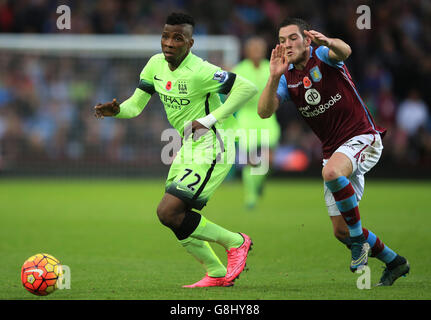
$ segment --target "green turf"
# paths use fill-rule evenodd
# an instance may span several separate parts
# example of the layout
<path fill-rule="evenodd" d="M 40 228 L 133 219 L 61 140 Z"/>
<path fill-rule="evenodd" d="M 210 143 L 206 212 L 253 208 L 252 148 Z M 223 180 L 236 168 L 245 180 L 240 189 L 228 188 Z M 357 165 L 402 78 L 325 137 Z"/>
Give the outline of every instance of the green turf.
<path fill-rule="evenodd" d="M 267 184 L 264 197 L 256 210 L 249 212 L 243 208 L 241 185 L 237 182 L 224 182 L 203 211 L 207 218 L 233 231 L 245 232 L 253 238 L 254 248 L 249 257 L 248 263 L 250 270 L 242 275 L 233 288 L 182 289 L 180 285 L 194 283 L 203 276 L 203 269 L 178 243 L 172 232 L 159 223 L 155 211 L 164 189 L 164 182 L 160 180 L 17 180 L 1 179 L 0 184 L 0 252 L 2 271 L 0 275 L 0 299 L 255 299 L 431 299 L 431 279 L 430 275 L 431 211 L 428 203 L 431 193 L 431 182 L 367 181 L 366 191 L 361 206 L 362 222 L 392 248 L 409 259 L 411 266 L 410 276 L 397 280 L 394 286 L 360 291 L 356 286 L 357 275 L 349 271 L 349 252 L 335 240 L 323 200 L 322 182 L 318 180 L 303 181 L 299 180 L 272 181 Z M 20 284 L 20 267 L 26 258 L 40 252 L 49 252 L 71 268 L 71 290 L 58 290 L 48 297 L 32 296 Z M 380 261 L 370 259 L 372 285 L 379 280 L 382 270 Z M 225 254 L 220 246 L 214 245 L 215 250 L 225 262 Z"/>

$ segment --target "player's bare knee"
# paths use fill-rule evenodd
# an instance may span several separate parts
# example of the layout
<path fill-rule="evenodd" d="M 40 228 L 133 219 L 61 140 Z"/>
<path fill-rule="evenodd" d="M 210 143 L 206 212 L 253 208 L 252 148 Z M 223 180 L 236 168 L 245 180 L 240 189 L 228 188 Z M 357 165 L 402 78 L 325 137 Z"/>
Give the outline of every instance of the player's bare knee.
<path fill-rule="evenodd" d="M 173 215 L 169 207 L 163 202 L 164 201 L 160 202 L 157 208 L 157 215 L 161 223 L 166 226 L 169 227 L 172 225 L 173 221 L 172 217 Z"/>
<path fill-rule="evenodd" d="M 171 203 L 165 201 L 161 201 L 158 206 L 157 211 L 157 215 L 161 223 L 166 226 L 170 228 L 174 227 L 174 228 L 178 227 L 181 223 L 180 215 L 182 211 Z"/>
<path fill-rule="evenodd" d="M 341 175 L 340 171 L 336 168 L 331 166 L 327 167 L 325 166 L 322 171 L 322 176 L 325 182 L 326 181 L 331 181 L 336 179 L 341 176 Z"/>

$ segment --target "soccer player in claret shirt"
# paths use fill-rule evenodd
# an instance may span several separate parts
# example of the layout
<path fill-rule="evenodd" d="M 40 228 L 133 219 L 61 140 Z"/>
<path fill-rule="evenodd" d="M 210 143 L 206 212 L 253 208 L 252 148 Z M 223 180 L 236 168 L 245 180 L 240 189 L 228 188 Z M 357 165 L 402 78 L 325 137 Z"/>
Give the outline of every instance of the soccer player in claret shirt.
<path fill-rule="evenodd" d="M 323 163 L 324 197 L 333 227 L 335 237 L 350 248 L 351 252 L 350 270 L 354 272 L 367 264 L 369 254 L 385 263 L 386 267 L 378 285 L 391 286 L 397 278 L 409 272 L 409 265 L 406 259 L 396 253 L 387 246 L 371 231 L 363 228 L 358 205 L 364 190 L 364 175 L 378 162 L 383 148 L 381 139 L 384 135 L 386 130 L 377 126 L 355 87 L 344 61 L 351 53 L 350 47 L 340 39 L 331 38 L 311 29 L 309 23 L 297 18 L 287 18 L 282 24 L 279 30 L 279 43 L 272 51 L 270 62 L 270 76 L 265 88 L 259 99 L 258 112 L 263 119 L 272 115 L 283 101 L 290 100 L 294 103 L 302 117 L 322 142 L 323 152 Z M 311 47 L 311 42 L 315 43 L 317 47 Z"/>
<path fill-rule="evenodd" d="M 243 233 L 234 233 L 210 221 L 192 209 L 201 210 L 228 173 L 235 159 L 234 144 L 225 143 L 226 135 L 218 134 L 223 129 L 229 129 L 233 114 L 258 91 L 256 87 L 246 79 L 224 70 L 203 60 L 192 53 L 194 20 L 191 16 L 181 13 L 173 13 L 168 16 L 161 35 L 161 43 L 162 53 L 152 56 L 140 74 L 139 85 L 131 97 L 119 105 L 115 99 L 111 102 L 95 106 L 95 117 L 113 116 L 117 118 L 133 118 L 140 114 L 153 94 L 157 92 L 164 106 L 169 122 L 183 138 L 183 144 L 170 168 L 165 188 L 165 193 L 157 208 L 157 214 L 162 224 L 171 229 L 183 247 L 205 267 L 206 273 L 203 279 L 184 288 L 220 286 L 225 287 L 232 286 L 235 280 L 244 269 L 248 253 L 252 244 L 249 236 Z M 224 266 L 211 247 L 209 242 L 221 244 L 227 250 L 227 267 Z M 225 103 L 221 103 L 219 93 L 230 94 Z M 192 146 L 188 151 L 185 146 Z"/>

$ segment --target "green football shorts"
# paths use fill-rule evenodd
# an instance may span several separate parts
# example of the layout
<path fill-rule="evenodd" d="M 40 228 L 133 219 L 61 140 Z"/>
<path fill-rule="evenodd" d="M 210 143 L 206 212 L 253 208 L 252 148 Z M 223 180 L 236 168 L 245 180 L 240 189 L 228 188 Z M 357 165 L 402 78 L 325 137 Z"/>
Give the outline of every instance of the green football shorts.
<path fill-rule="evenodd" d="M 204 207 L 212 195 L 228 174 L 235 160 L 235 149 L 234 144 L 228 143 L 227 139 L 220 137 L 214 130 L 210 130 L 209 132 L 194 142 L 191 137 L 186 141 L 178 152 L 170 168 L 166 184 L 166 192 L 175 196 L 181 199 L 187 204 L 190 209 L 194 209 L 200 210 Z"/>

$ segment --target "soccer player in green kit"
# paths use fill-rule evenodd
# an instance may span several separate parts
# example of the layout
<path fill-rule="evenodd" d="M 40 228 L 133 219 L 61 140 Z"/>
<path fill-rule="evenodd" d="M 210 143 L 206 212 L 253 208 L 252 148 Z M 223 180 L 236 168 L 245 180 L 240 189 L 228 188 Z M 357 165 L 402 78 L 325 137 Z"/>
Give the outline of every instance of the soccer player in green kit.
<path fill-rule="evenodd" d="M 245 78 L 255 84 L 258 89 L 258 94 L 248 101 L 235 115 L 239 129 L 244 129 L 248 139 L 239 139 L 239 150 L 249 155 L 259 149 L 261 150 L 261 166 L 262 162 L 271 163 L 273 156 L 273 149 L 277 146 L 280 136 L 280 127 L 277 121 L 275 114 L 266 119 L 262 119 L 258 114 L 257 109 L 260 93 L 262 92 L 269 77 L 269 60 L 265 59 L 267 51 L 267 46 L 265 40 L 259 37 L 252 37 L 245 42 L 244 49 L 245 59 L 232 69 L 232 72 Z M 252 168 L 258 166 L 249 159 L 248 163 L 242 170 L 242 177 L 244 189 L 245 205 L 248 209 L 252 209 L 256 206 L 259 196 L 262 194 L 264 181 L 266 176 L 265 170 L 261 173 L 255 173 Z M 265 130 L 269 140 L 263 142 L 261 139 Z M 252 130 L 256 132 L 256 136 L 251 134 Z M 269 150 L 268 154 L 262 151 Z M 267 157 L 265 160 L 262 157 Z"/>
<path fill-rule="evenodd" d="M 246 79 L 224 70 L 203 60 L 192 53 L 194 20 L 191 16 L 181 13 L 173 13 L 168 16 L 162 32 L 161 41 L 162 53 L 152 56 L 141 73 L 138 87 L 130 98 L 120 104 L 116 100 L 95 106 L 95 117 L 102 118 L 109 115 L 118 118 L 133 118 L 140 114 L 153 94 L 157 92 L 164 106 L 169 122 L 183 138 L 183 145 L 172 163 L 166 182 L 165 193 L 157 208 L 157 215 L 162 224 L 171 229 L 183 247 L 205 267 L 206 273 L 203 279 L 191 285 L 183 286 L 187 288 L 219 286 L 224 287 L 232 286 L 245 267 L 247 256 L 252 244 L 250 237 L 243 233 L 232 232 L 210 221 L 192 209 L 201 210 L 215 190 L 225 178 L 232 165 L 235 152 L 219 133 L 220 130 L 228 129 L 235 112 L 257 93 L 256 87 Z M 227 267 L 224 266 L 211 247 L 209 242 L 218 243 L 227 250 Z M 222 104 L 218 93 L 229 94 L 227 100 Z M 187 150 L 186 145 L 192 148 Z"/>

